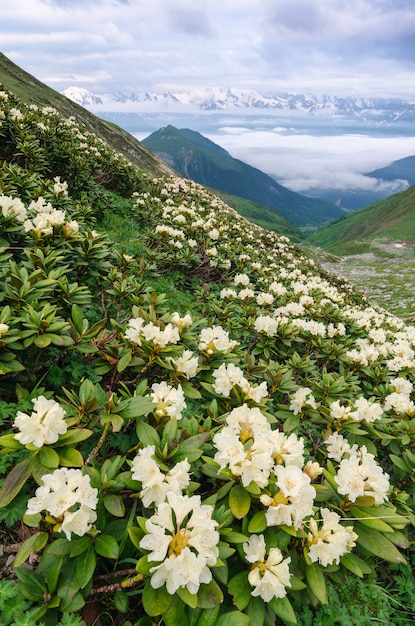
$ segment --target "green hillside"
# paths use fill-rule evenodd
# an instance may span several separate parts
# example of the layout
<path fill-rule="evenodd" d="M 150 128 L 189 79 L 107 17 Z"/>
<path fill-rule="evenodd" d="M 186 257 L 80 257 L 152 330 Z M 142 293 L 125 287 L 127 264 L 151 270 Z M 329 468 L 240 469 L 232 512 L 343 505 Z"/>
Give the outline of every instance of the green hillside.
<path fill-rule="evenodd" d="M 305 239 L 299 228 L 290 222 L 278 213 L 264 206 L 238 196 L 232 196 L 221 191 L 215 190 L 211 190 L 229 206 L 235 209 L 243 217 L 267 230 L 277 232 L 288 237 L 291 241 L 299 243 Z"/>
<path fill-rule="evenodd" d="M 370 302 L 347 282 L 321 269 L 300 244 L 250 223 L 205 187 L 187 179 L 145 171 L 78 121 L 53 107 L 26 102 L 2 85 L 0 98 L 0 626 L 240 626 L 409 624 L 414 622 L 415 470 L 415 328 Z"/>
<path fill-rule="evenodd" d="M 0 82 L 24 101 L 42 107 L 52 107 L 58 109 L 61 114 L 66 117 L 74 117 L 76 121 L 83 124 L 88 131 L 95 134 L 103 140 L 111 147 L 120 152 L 138 166 L 152 171 L 156 174 L 174 174 L 163 161 L 157 158 L 129 133 L 117 126 L 101 119 L 38 80 L 18 66 L 0 52 Z"/>
<path fill-rule="evenodd" d="M 344 218 L 324 227 L 310 236 L 308 242 L 323 249 L 340 255 L 364 252 L 367 248 L 367 241 L 382 238 L 400 241 L 413 241 L 415 237 L 415 185 L 406 190 L 383 200 L 381 200 L 350 213 Z"/>
<path fill-rule="evenodd" d="M 325 201 L 307 197 L 289 190 L 261 171 L 229 155 L 226 151 L 198 133 L 188 129 L 178 129 L 170 125 L 151 134 L 141 142 L 182 175 L 205 186 L 247 199 L 276 211 L 302 230 L 307 231 L 339 217 L 343 212 L 335 205 Z"/>

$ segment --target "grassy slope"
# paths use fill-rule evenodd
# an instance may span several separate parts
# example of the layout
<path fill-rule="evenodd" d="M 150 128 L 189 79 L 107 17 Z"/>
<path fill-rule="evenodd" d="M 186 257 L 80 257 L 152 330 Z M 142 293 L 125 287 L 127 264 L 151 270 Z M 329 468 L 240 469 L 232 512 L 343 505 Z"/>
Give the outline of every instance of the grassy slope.
<path fill-rule="evenodd" d="M 250 221 L 268 230 L 274 231 L 289 237 L 292 242 L 299 242 L 303 240 L 303 236 L 296 226 L 274 211 L 264 206 L 238 196 L 233 196 L 217 190 L 211 190 L 228 205 L 235 209 L 238 213 Z"/>
<path fill-rule="evenodd" d="M 0 82 L 24 101 L 43 107 L 53 107 L 59 110 L 60 114 L 65 117 L 75 116 L 76 121 L 85 125 L 88 130 L 102 139 L 112 148 L 123 154 L 140 168 L 151 170 L 154 174 L 163 175 L 175 174 L 161 159 L 160 160 L 131 135 L 119 127 L 115 125 L 100 119 L 88 111 L 38 80 L 8 59 L 4 54 L 0 53 Z"/>
<path fill-rule="evenodd" d="M 362 252 L 367 248 L 365 241 L 380 238 L 409 241 L 415 239 L 415 186 L 409 189 L 385 199 L 369 205 L 350 214 L 345 218 L 323 228 L 312 235 L 308 241 L 313 245 L 319 246 L 328 251 L 338 254 L 350 254 Z"/>

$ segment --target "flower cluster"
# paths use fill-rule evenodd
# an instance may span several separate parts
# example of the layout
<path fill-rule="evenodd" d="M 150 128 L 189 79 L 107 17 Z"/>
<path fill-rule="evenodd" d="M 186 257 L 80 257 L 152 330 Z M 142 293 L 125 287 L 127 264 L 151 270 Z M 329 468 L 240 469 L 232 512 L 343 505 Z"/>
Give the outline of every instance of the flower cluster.
<path fill-rule="evenodd" d="M 27 514 L 32 515 L 45 511 L 54 518 L 58 530 L 65 533 L 67 540 L 71 539 L 72 534 L 82 536 L 90 530 L 96 519 L 96 508 L 98 500 L 98 490 L 91 487 L 89 476 L 85 475 L 78 469 L 69 469 L 64 467 L 56 470 L 51 474 L 42 475 L 42 485 L 36 489 L 35 496 L 29 499 L 27 506 Z"/>
<path fill-rule="evenodd" d="M 155 445 L 144 447 L 133 460 L 131 465 L 132 473 L 132 478 L 141 482 L 143 487 L 139 494 L 144 506 L 148 507 L 152 504 L 158 505 L 165 500 L 168 493 L 180 494 L 188 485 L 190 481 L 190 465 L 187 459 L 178 463 L 170 470 L 164 474 L 161 470 L 159 465 L 155 459 Z"/>
<path fill-rule="evenodd" d="M 321 526 L 319 527 L 318 522 L 313 518 L 308 521 L 309 531 L 307 540 L 308 552 L 310 558 L 312 562 L 318 562 L 325 567 L 334 563 L 338 564 L 341 556 L 352 549 L 354 547 L 357 536 L 352 526 L 343 526 L 340 522 L 340 516 L 336 513 L 327 508 L 323 507 L 320 511 L 321 517 Z"/>
<path fill-rule="evenodd" d="M 212 519 L 213 507 L 203 504 L 199 495 L 190 496 L 167 492 L 166 500 L 158 505 L 157 512 L 146 521 L 147 534 L 140 540 L 140 547 L 150 551 L 147 558 L 150 563 L 155 562 L 159 564 L 150 569 L 152 587 L 157 589 L 165 584 L 168 592 L 173 595 L 179 588 L 185 587 L 191 593 L 197 593 L 201 583 L 209 583 L 213 577 L 209 567 L 215 566 L 219 553 L 217 545 L 219 541 L 219 534 L 215 528 L 219 525 Z"/>
<path fill-rule="evenodd" d="M 13 437 L 23 445 L 32 444 L 38 449 L 45 445 L 56 443 L 61 435 L 67 433 L 67 423 L 64 421 L 65 411 L 55 400 L 48 399 L 42 395 L 32 400 L 34 409 L 30 415 L 19 411 L 17 412 L 14 425 L 20 432 Z"/>
<path fill-rule="evenodd" d="M 359 447 L 354 443 L 352 447 L 345 438 L 339 433 L 335 433 L 327 438 L 325 442 L 327 446 L 328 457 L 338 462 L 339 464 L 334 480 L 337 484 L 338 493 L 346 496 L 351 502 L 355 502 L 359 496 L 373 496 L 375 504 L 381 504 L 386 500 L 390 485 L 389 480 L 389 475 L 383 471 L 381 467 L 376 463 L 374 455 L 368 452 L 365 446 Z"/>
<path fill-rule="evenodd" d="M 265 381 L 255 387 L 244 377 L 243 372 L 240 368 L 231 363 L 227 365 L 223 363 L 218 369 L 213 370 L 212 374 L 215 380 L 214 386 L 215 392 L 228 398 L 233 388 L 239 387 L 242 391 L 246 400 L 250 399 L 258 403 L 264 398 L 267 397 L 267 385 Z"/>
<path fill-rule="evenodd" d="M 291 561 L 290 557 L 284 559 L 280 548 L 270 548 L 267 556 L 266 551 L 266 543 L 263 535 L 251 535 L 248 542 L 243 544 L 243 548 L 246 560 L 252 564 L 248 577 L 248 581 L 253 588 L 252 596 L 257 597 L 261 597 L 265 602 L 269 602 L 274 598 L 282 598 L 286 596 L 287 592 L 287 587 L 291 587 L 289 565 Z"/>

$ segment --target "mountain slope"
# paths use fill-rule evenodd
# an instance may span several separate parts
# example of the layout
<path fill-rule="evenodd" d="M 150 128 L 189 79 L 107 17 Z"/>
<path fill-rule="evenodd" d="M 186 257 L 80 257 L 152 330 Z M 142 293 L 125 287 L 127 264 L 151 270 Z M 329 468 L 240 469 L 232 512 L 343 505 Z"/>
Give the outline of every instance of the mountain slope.
<path fill-rule="evenodd" d="M 148 170 L 158 175 L 173 175 L 174 173 L 164 162 L 156 157 L 144 147 L 131 135 L 116 125 L 106 122 L 63 95 L 47 86 L 15 64 L 0 52 L 0 83 L 24 101 L 42 107 L 52 107 L 58 109 L 60 114 L 68 118 L 72 116 L 79 122 L 85 125 L 88 131 L 95 134 L 102 139 L 112 148 L 120 152 L 131 160 L 135 165 Z"/>
<path fill-rule="evenodd" d="M 394 161 L 389 165 L 385 167 L 377 169 L 365 174 L 366 176 L 391 181 L 399 179 L 407 181 L 409 185 L 415 185 L 415 156 L 409 156 L 404 158 Z"/>
<path fill-rule="evenodd" d="M 178 129 L 168 124 L 146 138 L 141 142 L 182 175 L 205 186 L 248 199 L 278 212 L 291 222 L 302 228 L 309 226 L 318 226 L 344 215 L 342 210 L 328 202 L 303 196 L 289 190 L 261 171 L 231 156 L 224 150 L 197 132 L 187 129 Z"/>
<path fill-rule="evenodd" d="M 353 212 L 337 222 L 327 225 L 312 235 L 307 241 L 313 245 L 319 246 L 328 251 L 345 254 L 353 250 L 354 252 L 361 251 L 365 248 L 364 240 L 382 238 L 396 239 L 406 241 L 415 239 L 415 185 L 408 189 L 383 200 L 374 203 Z"/>

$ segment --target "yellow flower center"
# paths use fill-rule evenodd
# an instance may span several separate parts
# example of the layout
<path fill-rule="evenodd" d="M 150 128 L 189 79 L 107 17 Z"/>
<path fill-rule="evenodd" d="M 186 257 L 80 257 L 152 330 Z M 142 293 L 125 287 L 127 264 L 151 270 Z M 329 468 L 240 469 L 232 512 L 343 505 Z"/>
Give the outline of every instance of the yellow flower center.
<path fill-rule="evenodd" d="M 186 529 L 181 529 L 174 535 L 173 535 L 169 545 L 168 556 L 174 554 L 178 556 L 188 544 L 190 536 Z"/>

